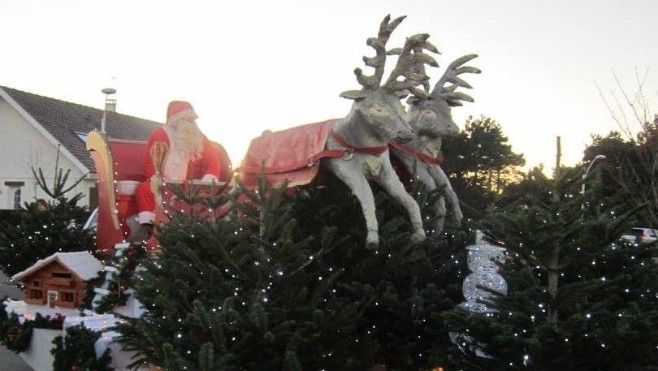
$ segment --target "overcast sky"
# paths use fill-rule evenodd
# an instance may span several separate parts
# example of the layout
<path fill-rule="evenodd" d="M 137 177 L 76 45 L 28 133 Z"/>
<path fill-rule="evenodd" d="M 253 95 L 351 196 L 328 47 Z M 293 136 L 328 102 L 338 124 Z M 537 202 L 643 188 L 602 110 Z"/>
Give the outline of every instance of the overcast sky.
<path fill-rule="evenodd" d="M 515 152 L 524 154 L 529 168 L 543 163 L 548 170 L 555 166 L 556 136 L 562 137 L 563 165 L 577 164 L 593 133 L 604 135 L 619 128 L 603 99 L 613 100 L 612 93 L 619 94 L 615 74 L 629 94 L 638 90 L 637 74 L 642 79 L 651 114 L 658 112 L 658 1 L 650 0 L 371 0 L 302 0 L 180 1 L 158 0 L 1 0 L 0 5 L 0 30 L 2 37 L 0 63 L 0 85 L 98 108 L 103 106 L 102 88 L 113 83 L 120 113 L 164 122 L 167 103 L 173 99 L 190 100 L 200 117 L 199 124 L 209 137 L 226 145 L 235 165 L 242 158 L 251 139 L 266 129 L 275 130 L 346 115 L 352 103 L 339 97 L 341 91 L 360 88 L 353 74 L 354 67 L 362 67 L 362 55 L 373 55 L 365 39 L 375 35 L 383 16 L 408 16 L 393 35 L 389 45 L 401 45 L 405 37 L 423 31 L 443 54 L 436 57 L 441 67 L 427 71 L 435 82 L 454 58 L 474 52 L 480 56 L 469 64 L 480 67 L 482 74 L 467 76 L 475 102 L 453 110 L 456 122 L 463 128 L 467 116 L 490 116 L 500 124 Z"/>

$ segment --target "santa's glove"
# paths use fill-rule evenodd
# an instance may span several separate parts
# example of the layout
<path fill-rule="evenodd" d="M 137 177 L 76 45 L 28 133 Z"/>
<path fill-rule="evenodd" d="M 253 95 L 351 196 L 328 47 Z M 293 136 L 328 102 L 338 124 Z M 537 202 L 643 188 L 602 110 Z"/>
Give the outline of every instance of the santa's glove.
<path fill-rule="evenodd" d="M 213 182 L 218 182 L 218 178 L 215 176 L 211 174 L 206 174 L 202 177 L 201 181 L 210 183 Z"/>

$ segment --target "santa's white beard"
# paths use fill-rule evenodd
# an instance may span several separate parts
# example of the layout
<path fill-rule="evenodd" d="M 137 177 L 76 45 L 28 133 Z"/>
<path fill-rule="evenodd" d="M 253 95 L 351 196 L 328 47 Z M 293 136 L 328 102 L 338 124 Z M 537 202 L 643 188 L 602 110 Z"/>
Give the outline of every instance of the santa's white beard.
<path fill-rule="evenodd" d="M 184 154 L 187 159 L 195 159 L 200 157 L 203 149 L 203 134 L 195 123 L 184 123 L 186 124 L 174 126 L 175 138 L 177 149 Z"/>

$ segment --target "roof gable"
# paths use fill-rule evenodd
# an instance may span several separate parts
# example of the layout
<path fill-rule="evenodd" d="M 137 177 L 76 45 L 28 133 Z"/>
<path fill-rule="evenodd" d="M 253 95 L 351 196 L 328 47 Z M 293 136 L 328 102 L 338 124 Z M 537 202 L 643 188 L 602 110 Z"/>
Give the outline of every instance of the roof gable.
<path fill-rule="evenodd" d="M 16 281 L 21 281 L 36 272 L 54 262 L 61 264 L 63 266 L 83 280 L 86 281 L 97 276 L 98 272 L 102 269 L 102 263 L 87 251 L 82 251 L 78 252 L 69 252 L 65 253 L 59 252 L 52 255 L 44 259 L 40 259 L 34 264 L 25 270 L 14 275 L 12 279 Z"/>
<path fill-rule="evenodd" d="M 0 90 L 4 91 L 11 98 L 33 119 L 51 135 L 67 150 L 90 171 L 95 172 L 94 166 L 85 144 L 80 136 L 94 130 L 100 130 L 103 113 L 103 110 L 29 93 L 6 87 L 0 86 Z M 140 140 L 145 141 L 152 130 L 161 125 L 160 123 L 114 112 L 107 112 L 106 121 L 106 130 L 108 137 L 118 139 Z"/>

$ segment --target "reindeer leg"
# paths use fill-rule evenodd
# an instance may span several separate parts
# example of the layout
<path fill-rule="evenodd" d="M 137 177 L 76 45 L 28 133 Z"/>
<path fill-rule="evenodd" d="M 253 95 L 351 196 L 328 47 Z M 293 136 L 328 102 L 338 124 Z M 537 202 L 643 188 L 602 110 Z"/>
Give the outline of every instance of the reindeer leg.
<path fill-rule="evenodd" d="M 415 161 L 414 173 L 418 181 L 419 181 L 425 186 L 427 191 L 430 192 L 434 191 L 437 187 L 435 180 L 429 170 L 428 165 L 419 161 Z M 445 223 L 446 211 L 445 201 L 442 195 L 433 204 L 435 216 L 433 227 L 433 233 L 437 234 L 442 232 Z"/>
<path fill-rule="evenodd" d="M 448 216 L 448 225 L 452 227 L 458 227 L 461 223 L 463 219 L 463 214 L 460 207 L 458 198 L 452 187 L 448 178 L 440 166 L 436 165 L 428 168 L 428 172 L 434 180 L 436 187 L 442 189 L 443 197 L 443 213 Z M 446 209 L 446 202 L 450 211 L 448 213 Z M 443 222 L 441 226 L 443 228 Z"/>
<path fill-rule="evenodd" d="M 337 164 L 333 161 L 329 161 L 329 169 L 343 182 L 344 182 L 351 191 L 357 198 L 361 206 L 363 214 L 365 219 L 367 231 L 366 244 L 366 249 L 376 249 L 379 245 L 378 223 L 376 218 L 374 197 L 371 189 L 365 176 L 360 172 L 351 167 L 344 167 Z"/>
<path fill-rule="evenodd" d="M 389 161 L 382 161 L 382 167 L 380 173 L 373 179 L 381 186 L 407 210 L 414 231 L 411 236 L 411 240 L 416 243 L 424 240 L 426 236 L 423 226 L 422 219 L 419 206 L 414 198 L 408 194 Z"/>
<path fill-rule="evenodd" d="M 443 231 L 446 219 L 447 210 L 446 206 L 445 197 L 441 195 L 434 203 L 435 213 L 436 211 L 436 216 L 434 224 L 434 233 L 437 234 L 441 233 Z"/>

